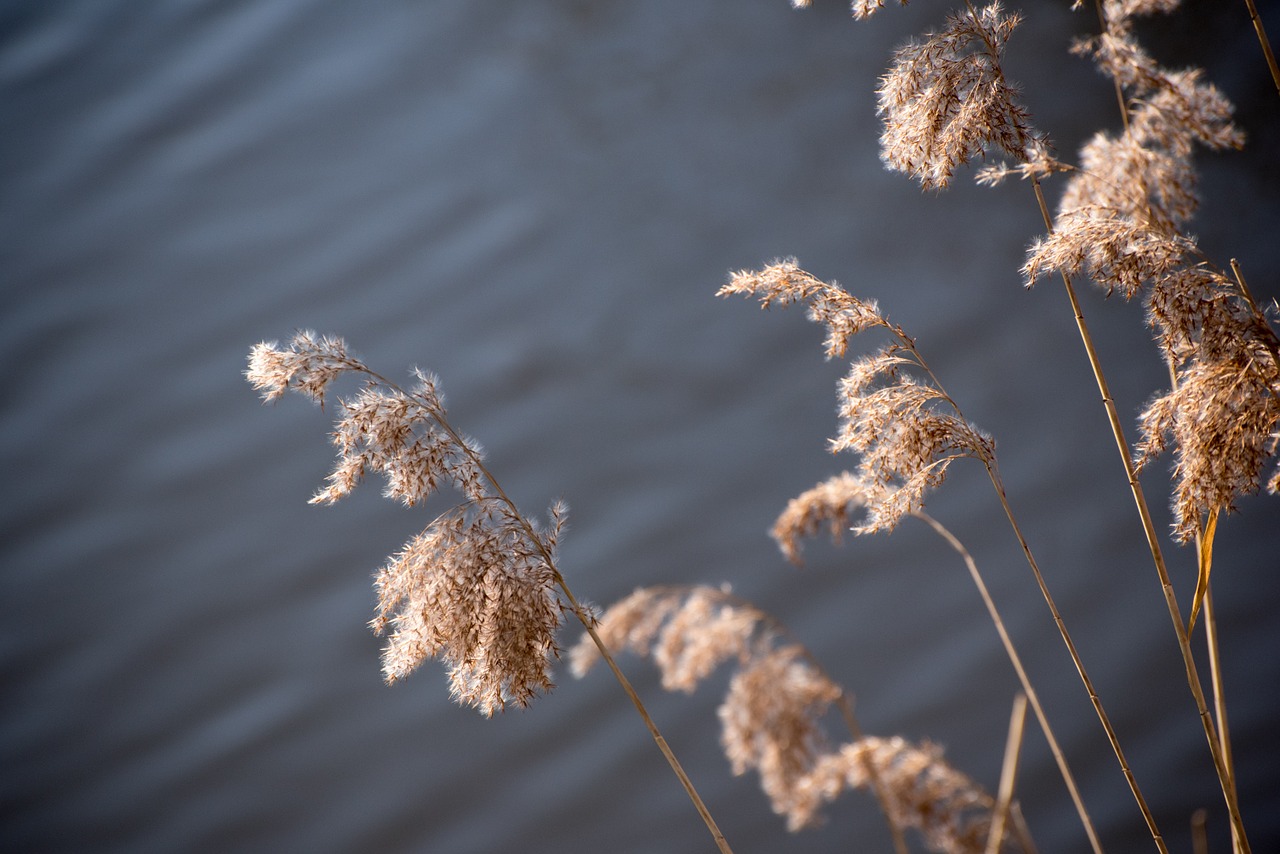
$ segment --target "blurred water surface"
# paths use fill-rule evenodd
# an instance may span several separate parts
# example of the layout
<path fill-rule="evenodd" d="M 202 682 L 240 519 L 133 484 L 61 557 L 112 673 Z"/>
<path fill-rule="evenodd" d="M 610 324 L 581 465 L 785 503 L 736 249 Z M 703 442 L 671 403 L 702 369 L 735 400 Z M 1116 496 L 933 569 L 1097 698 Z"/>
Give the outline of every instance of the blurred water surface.
<path fill-rule="evenodd" d="M 0 10 L 0 311 L 3 563 L 0 572 L 0 849 L 7 852 L 332 851 L 707 852 L 711 841 L 619 690 L 602 671 L 492 721 L 450 704 L 438 666 L 390 689 L 379 682 L 370 573 L 428 518 L 365 492 L 331 509 L 305 505 L 330 461 L 327 415 L 296 399 L 264 410 L 240 376 L 249 345 L 306 327 L 343 335 L 376 369 L 395 376 L 414 363 L 441 373 L 456 423 L 482 441 L 507 490 L 532 512 L 559 496 L 574 509 L 562 565 L 577 593 L 604 605 L 650 582 L 725 582 L 784 619 L 855 694 L 865 730 L 941 742 L 954 764 L 995 789 L 1015 680 L 962 566 L 922 525 L 836 548 L 815 542 L 802 572 L 785 566 L 765 532 L 785 501 L 843 465 L 825 452 L 840 365 L 821 361 L 820 332 L 801 317 L 713 298 L 727 271 L 787 255 L 871 298 L 914 335 L 971 417 L 996 436 L 1011 495 L 1167 837 L 1186 851 L 1190 813 L 1207 807 L 1216 851 L 1225 850 L 1225 817 L 1159 592 L 1063 295 L 1048 284 L 1025 293 L 1015 273 L 1037 217 L 1025 186 L 928 194 L 879 168 L 872 88 L 894 44 L 936 23 L 942 9 L 922 2 L 856 25 L 839 2 L 798 14 L 784 3 L 324 1 L 6 3 Z M 1142 850 L 1144 832 L 1122 778 L 980 470 L 960 466 L 929 508 L 969 543 L 1008 619 L 1111 851 Z M 1280 848 L 1280 774 L 1276 703 L 1280 672 L 1275 499 L 1259 498 L 1223 524 L 1215 575 L 1237 765 L 1255 852 Z M 1242 11 L 1198 3 L 1186 22 L 1153 27 L 1174 63 L 1201 63 L 1240 105 L 1253 152 L 1206 159 L 1206 207 L 1196 227 L 1214 257 L 1239 257 L 1259 292 L 1273 296 L 1279 267 L 1275 99 Z M 846 794 L 821 830 L 789 836 L 751 777 L 733 779 L 716 743 L 720 675 L 692 697 L 663 695 L 647 662 L 623 661 L 738 852 L 885 850 L 889 842 L 869 797 Z M 1065 49 L 1092 19 L 1036 3 L 1009 57 L 1033 113 L 1066 153 L 1115 115 L 1107 82 Z M 1165 378 L 1135 307 L 1085 294 L 1121 409 L 1130 417 Z M 1042 851 L 1083 850 L 1085 841 L 1040 735 L 1029 727 L 1019 794 Z M 1177 552 L 1174 571 L 1184 596 L 1192 586 L 1191 556 Z"/>

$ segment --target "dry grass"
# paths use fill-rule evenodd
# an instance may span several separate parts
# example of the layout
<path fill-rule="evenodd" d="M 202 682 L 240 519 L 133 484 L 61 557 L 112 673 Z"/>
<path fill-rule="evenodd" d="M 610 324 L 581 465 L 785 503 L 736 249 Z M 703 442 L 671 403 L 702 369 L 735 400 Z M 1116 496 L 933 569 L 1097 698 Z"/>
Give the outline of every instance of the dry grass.
<path fill-rule="evenodd" d="M 1004 48 L 1016 36 L 1021 17 L 995 1 L 981 7 L 965 0 L 938 28 L 898 48 L 877 87 L 882 162 L 928 189 L 945 189 L 975 158 L 986 161 L 973 177 L 988 186 L 1011 178 L 1028 182 L 1046 233 L 1030 246 L 1021 272 L 1028 287 L 1055 274 L 1066 289 L 1158 575 L 1231 820 L 1235 850 L 1249 852 L 1226 731 L 1226 700 L 1219 674 L 1210 577 L 1217 526 L 1245 493 L 1280 490 L 1275 458 L 1280 437 L 1280 345 L 1269 315 L 1254 300 L 1237 265 L 1213 264 L 1186 229 L 1197 205 L 1196 148 L 1233 149 L 1245 143 L 1226 98 L 1196 69 L 1166 69 L 1138 42 L 1135 19 L 1175 11 L 1179 0 L 1095 0 L 1098 30 L 1074 46 L 1114 82 L 1122 130 L 1094 134 L 1071 163 L 1058 157 L 1005 69 Z M 908 851 L 904 830 L 914 830 L 930 851 L 1033 850 L 1013 796 L 1021 724 L 1016 710 L 999 800 L 945 761 L 937 747 L 861 733 L 849 697 L 777 620 L 723 588 L 704 586 L 642 588 L 596 617 L 578 603 L 555 563 L 566 510 L 557 503 L 541 523 L 518 510 L 484 464 L 481 449 L 450 425 L 436 378 L 418 371 L 407 389 L 370 370 L 338 339 L 301 332 L 286 346 L 263 342 L 252 349 L 246 376 L 268 401 L 292 390 L 324 403 L 333 379 L 349 373 L 365 381 L 360 392 L 339 401 L 333 439 L 339 458 L 313 502 L 331 503 L 347 495 L 367 474 L 381 475 L 386 497 L 415 506 L 446 485 L 461 499 L 389 558 L 377 574 L 378 608 L 371 627 L 387 637 L 382 672 L 394 682 L 432 658 L 448 667 L 452 696 L 488 716 L 552 690 L 549 665 L 559 654 L 558 634 L 568 614 L 587 630 L 571 654 L 575 674 L 606 661 L 685 788 L 722 852 L 729 846 L 612 655 L 623 648 L 653 659 L 668 690 L 691 692 L 722 664 L 734 668 L 719 714 L 724 751 L 734 774 L 757 773 L 773 808 L 796 831 L 819 822 L 819 809 L 848 789 L 868 790 L 882 807 L 899 854 Z M 791 500 L 772 532 L 785 558 L 799 563 L 803 539 L 821 533 L 866 535 L 892 530 L 907 516 L 924 520 L 959 553 L 976 584 L 1053 755 L 1094 852 L 1103 850 L 1054 733 L 971 554 L 923 506 L 957 460 L 981 463 L 1092 703 L 1158 851 L 1166 845 L 1022 530 L 1000 477 L 994 438 L 968 421 L 906 332 L 888 321 L 874 300 L 860 298 L 785 259 L 731 276 L 719 294 L 756 296 L 763 306 L 800 304 L 826 329 L 826 358 L 847 358 L 854 336 L 877 334 L 888 342 L 851 362 L 837 392 L 839 423 L 830 449 L 853 455 L 853 467 Z M 1139 441 L 1129 444 L 1074 287 L 1081 280 L 1146 306 L 1150 335 L 1169 368 L 1170 386 L 1154 393 L 1138 421 Z M 1165 454 L 1172 455 L 1173 544 L 1194 544 L 1200 572 L 1189 621 L 1182 617 L 1137 472 Z M 1213 672 L 1212 710 L 1196 671 L 1189 638 L 1202 607 Z M 834 709 L 843 716 L 851 739 L 836 745 L 823 726 Z M 858 0 L 851 8 L 858 19 L 880 11 L 883 0 Z M 1062 180 L 1056 211 L 1046 202 L 1045 183 Z M 1273 71 L 1275 63 L 1251 1 L 1248 8 Z"/>

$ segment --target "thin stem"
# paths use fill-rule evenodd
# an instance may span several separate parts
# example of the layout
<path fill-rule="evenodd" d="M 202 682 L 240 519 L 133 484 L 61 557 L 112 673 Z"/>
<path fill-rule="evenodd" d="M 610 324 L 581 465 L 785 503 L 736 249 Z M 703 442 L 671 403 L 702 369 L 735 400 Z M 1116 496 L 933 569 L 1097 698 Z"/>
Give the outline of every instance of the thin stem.
<path fill-rule="evenodd" d="M 1129 127 L 1129 111 L 1119 78 L 1113 76 L 1113 84 L 1124 129 L 1127 131 Z M 1109 29 L 1101 0 L 1095 0 L 1095 6 L 1101 31 L 1105 33 Z"/>
<path fill-rule="evenodd" d="M 558 586 L 567 600 L 569 608 L 584 626 L 614 676 L 634 706 L 664 757 L 679 780 L 711 834 L 721 854 L 732 854 L 732 850 L 708 809 L 632 685 L 622 672 L 608 648 L 595 630 L 594 622 L 573 594 L 541 537 L 505 492 L 496 478 L 484 464 L 481 458 L 467 444 L 438 409 L 420 395 L 410 394 L 394 382 L 370 370 L 361 364 L 355 362 L 359 370 L 376 381 L 401 394 L 418 402 L 431 417 L 470 458 L 472 462 L 494 490 L 498 499 L 507 505 L 552 572 Z"/>
<path fill-rule="evenodd" d="M 1240 814 L 1234 780 L 1225 762 L 1196 668 L 1185 627 L 1167 569 L 1153 521 L 1132 461 L 1119 416 L 1103 372 L 1101 363 L 1070 278 L 1064 274 L 1062 279 L 1108 418 L 1158 575 L 1183 659 L 1187 679 L 1200 716 L 1234 828 L 1239 833 L 1243 852 L 1250 851 Z M 1039 208 L 1047 230 L 1052 233 L 1054 229 L 1039 180 L 1033 176 L 1031 180 Z"/>
<path fill-rule="evenodd" d="M 810 649 L 798 640 L 788 626 L 772 614 L 763 610 L 752 603 L 726 590 L 717 590 L 714 595 L 737 608 L 748 612 L 767 627 L 769 631 L 786 638 L 795 644 L 812 667 L 826 680 L 840 689 L 840 695 L 836 701 L 847 728 L 856 741 L 866 737 L 857 721 L 851 695 L 833 679 Z M 887 790 L 869 756 L 863 755 L 863 765 L 889 829 L 893 842 L 895 854 L 910 854 L 902 829 L 893 817 Z M 657 585 L 647 589 L 664 592 L 685 592 L 695 589 L 690 585 Z"/>
<path fill-rule="evenodd" d="M 1097 834 L 1063 752 L 1054 734 L 1040 701 L 974 559 L 960 540 L 947 528 L 923 511 L 916 511 L 912 515 L 929 525 L 937 533 L 961 556 L 982 599 L 1049 746 L 1081 820 L 1094 852 L 1101 854 L 1102 850 Z M 1065 630 L 1051 603 L 1055 616 L 1064 635 Z M 1049 597 L 1042 584 L 1040 589 Z M 1101 709 L 1099 702 L 1094 707 Z M 1074 649 L 1068 640 L 1069 648 Z"/>
<path fill-rule="evenodd" d="M 1009 504 L 1002 482 L 995 468 L 989 465 L 988 472 L 1009 522 L 1020 545 L 1071 657 L 1097 715 L 1100 721 L 1155 843 L 1159 851 L 1168 853 L 1166 845 L 1121 747 L 1117 733 L 1112 725 L 1061 616 L 1048 590 L 1042 574 Z"/>
<path fill-rule="evenodd" d="M 1018 693 L 1014 700 L 997 798 L 993 814 L 985 850 L 986 854 L 998 854 L 1004 835 L 1006 821 L 1008 817 L 1014 791 L 1025 722 L 1027 699 L 1025 693 Z"/>
<path fill-rule="evenodd" d="M 1193 812 L 1190 822 L 1192 841 L 1192 854 L 1209 854 L 1206 829 L 1207 811 L 1202 807 Z"/>
<path fill-rule="evenodd" d="M 1229 263 L 1239 291 L 1247 303 L 1255 319 L 1267 333 L 1264 337 L 1264 343 L 1276 365 L 1280 367 L 1280 344 L 1266 321 L 1266 317 L 1256 302 L 1250 289 L 1247 284 L 1237 259 L 1232 258 Z"/>
<path fill-rule="evenodd" d="M 909 850 L 898 822 L 894 820 L 887 792 L 869 755 L 863 754 L 863 766 L 873 787 L 874 793 L 890 830 L 896 854 L 908 854 Z M 863 740 L 865 736 L 854 714 L 852 701 L 847 693 L 842 690 L 838 703 L 847 728 L 855 740 Z"/>
<path fill-rule="evenodd" d="M 683 786 L 722 854 L 732 854 L 732 850 L 708 809 L 655 723 L 650 716 L 636 691 L 617 665 L 610 651 L 598 634 L 591 619 L 586 615 L 559 572 L 553 568 L 559 585 L 569 602 L 573 611 L 585 627 L 604 660 L 643 720 L 659 749 Z"/>
<path fill-rule="evenodd" d="M 1038 586 L 1087 692 L 1159 851 L 1167 854 L 1167 849 L 1150 810 L 1125 757 L 1114 729 L 1079 655 L 1035 559 L 1009 504 L 993 455 L 985 453 L 980 456 L 1010 524 L 1036 580 Z M 1037 701 L 1000 619 L 971 558 L 966 556 L 966 561 L 982 594 L 1003 641 L 1036 711 L 1051 746 L 1056 745 Z M 966 420 L 960 407 L 949 395 L 908 336 L 895 326 L 894 331 L 915 360 L 928 375 L 939 392 L 961 420 Z M 1065 758 L 1058 762 L 1097 852 L 1101 850 L 1065 763 Z M 957 540 L 947 532 L 943 535 L 964 557 L 967 553 Z M 935 522 L 930 522 L 940 534 L 947 530 Z M 922 518 L 929 518 L 920 512 L 916 512 Z"/>
<path fill-rule="evenodd" d="M 1204 599 L 1204 623 L 1209 660 L 1211 685 L 1213 690 L 1216 721 L 1224 759 L 1229 773 L 1234 780 L 1234 766 L 1229 735 L 1224 688 L 1222 678 L 1216 616 L 1213 603 L 1212 588 L 1208 587 Z M 1239 852 L 1240 846 L 1233 828 L 1233 850 Z"/>
<path fill-rule="evenodd" d="M 1280 69 L 1254 2 L 1254 0 L 1245 0 L 1250 19 L 1257 35 L 1274 83 L 1280 94 Z"/>

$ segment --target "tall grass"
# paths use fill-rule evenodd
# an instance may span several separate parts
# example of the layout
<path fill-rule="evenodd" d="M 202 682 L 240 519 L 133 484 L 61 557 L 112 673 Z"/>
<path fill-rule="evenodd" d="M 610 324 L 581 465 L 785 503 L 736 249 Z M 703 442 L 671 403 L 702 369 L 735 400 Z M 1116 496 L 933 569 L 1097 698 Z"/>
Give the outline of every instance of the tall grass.
<path fill-rule="evenodd" d="M 1015 794 L 1025 704 L 1045 737 L 1090 848 L 1100 854 L 1104 847 L 1050 721 L 970 550 L 923 506 L 954 465 L 968 459 L 982 466 L 993 489 L 996 518 L 1008 525 L 1097 716 L 1153 846 L 1169 850 L 1099 693 L 1055 600 L 1001 477 L 994 438 L 967 419 L 906 329 L 890 322 L 874 300 L 858 297 L 785 259 L 731 275 L 719 294 L 755 296 L 763 307 L 799 304 L 826 329 L 826 358 L 847 359 L 854 337 L 880 343 L 851 361 L 837 392 L 839 425 L 830 449 L 851 455 L 852 466 L 789 502 L 771 532 L 786 559 L 799 562 L 802 540 L 820 533 L 869 535 L 892 530 L 909 517 L 923 522 L 954 549 L 977 587 L 1025 697 L 1016 702 L 997 796 L 945 761 L 938 747 L 863 733 L 849 697 L 786 626 L 724 588 L 704 585 L 642 588 L 598 615 L 579 603 L 556 563 L 566 511 L 557 503 L 542 523 L 520 512 L 485 465 L 479 445 L 450 425 L 435 377 L 415 371 L 413 387 L 405 388 L 364 366 L 340 339 L 301 333 L 285 346 L 263 342 L 252 349 L 247 377 L 271 401 L 291 389 L 324 403 L 332 381 L 347 373 L 363 379 L 363 388 L 339 401 L 334 439 L 339 460 L 313 502 L 336 502 L 370 472 L 384 476 L 386 497 L 414 506 L 446 484 L 461 497 L 388 560 L 377 575 L 378 610 L 371 627 L 388 637 L 382 667 L 388 682 L 403 678 L 429 658 L 448 667 L 453 697 L 487 716 L 551 690 L 549 669 L 566 615 L 585 628 L 570 657 L 577 675 L 604 661 L 666 758 L 721 851 L 730 846 L 614 657 L 622 649 L 653 658 L 668 690 L 691 692 L 722 664 L 734 669 L 719 715 L 724 749 L 734 773 L 757 773 L 774 810 L 797 832 L 818 822 L 822 806 L 849 790 L 865 790 L 878 801 L 899 854 L 917 837 L 929 851 L 1035 851 Z M 1197 207 L 1195 149 L 1236 149 L 1245 143 L 1226 98 L 1196 69 L 1166 69 L 1140 44 L 1135 23 L 1141 16 L 1174 12 L 1178 0 L 1095 0 L 1096 32 L 1074 46 L 1113 81 L 1121 131 L 1095 133 L 1071 162 L 1056 155 L 1050 132 L 1035 126 L 1004 57 L 1022 19 L 996 2 L 981 6 L 965 1 L 935 29 L 897 48 L 877 86 L 882 161 L 931 190 L 943 190 L 976 158 L 978 183 L 1026 182 L 1028 214 L 1042 222 L 1045 234 L 1030 246 L 1021 273 L 1028 288 L 1051 275 L 1060 280 L 1103 405 L 1207 743 L 1238 852 L 1251 851 L 1231 754 L 1211 577 L 1217 528 L 1243 494 L 1280 490 L 1280 472 L 1271 471 L 1280 435 L 1280 340 L 1236 263 L 1214 264 L 1186 229 Z M 1146 306 L 1149 334 L 1168 367 L 1170 385 L 1147 402 L 1130 441 L 1075 288 L 1085 282 Z M 1138 474 L 1166 453 L 1173 457 L 1171 536 L 1158 531 Z M 1187 547 L 1199 570 L 1195 591 L 1175 591 L 1164 555 L 1169 545 Z M 1190 644 L 1202 626 L 1211 669 L 1207 693 Z M 1276 68 L 1256 8 L 1245 0 L 1273 75 Z M 832 739 L 824 717 L 838 710 L 849 739 Z M 879 12 L 883 0 L 856 0 L 855 18 Z"/>

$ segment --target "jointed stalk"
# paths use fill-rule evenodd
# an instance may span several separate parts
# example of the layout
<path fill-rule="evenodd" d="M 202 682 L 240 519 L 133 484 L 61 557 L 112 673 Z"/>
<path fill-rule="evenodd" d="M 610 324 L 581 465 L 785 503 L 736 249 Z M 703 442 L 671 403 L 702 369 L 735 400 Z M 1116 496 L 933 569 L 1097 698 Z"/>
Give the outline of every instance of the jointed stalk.
<path fill-rule="evenodd" d="M 1187 634 L 1149 509 L 1133 463 L 1117 410 L 1104 375 L 1099 357 L 1070 278 L 1064 274 L 1062 279 L 1108 418 L 1158 575 L 1183 659 L 1187 680 L 1198 710 L 1231 818 L 1233 831 L 1238 835 L 1242 852 L 1250 851 L 1239 809 L 1234 780 L 1227 763 L 1206 702 Z M 1032 177 L 1032 183 L 1039 208 L 1047 230 L 1053 232 L 1053 223 L 1038 178 Z"/>
<path fill-rule="evenodd" d="M 1167 847 L 1122 750 L 1119 740 L 1044 579 L 1037 562 L 1011 508 L 993 456 L 983 454 L 981 458 L 1008 520 L 1075 666 L 1155 843 L 1161 854 L 1167 854 Z M 996 625 L 998 631 L 1054 753 L 1096 852 L 1100 852 L 1100 845 L 1066 764 L 1052 734 L 1034 691 L 972 559 L 956 538 L 940 525 L 922 513 L 915 514 L 929 522 L 964 558 Z M 956 402 L 950 397 L 909 338 L 898 331 L 899 337 L 918 363 L 928 374 L 947 402 L 963 420 L 963 414 Z"/>
<path fill-rule="evenodd" d="M 879 774 L 869 756 L 864 756 L 863 765 L 870 781 L 876 798 L 885 817 L 893 842 L 895 854 L 908 854 L 909 850 L 906 844 L 902 831 L 894 817 L 884 785 Z M 847 728 L 854 740 L 862 740 L 865 736 L 854 714 L 853 704 L 847 693 L 842 692 L 837 702 Z"/>
<path fill-rule="evenodd" d="M 1123 773 L 1157 847 L 1163 854 L 1167 854 L 1167 847 L 1125 756 L 1116 733 L 1080 657 L 1078 652 L 1044 580 L 1043 576 L 1008 502 L 1003 484 L 996 469 L 989 463 L 988 472 L 1010 524 L 1065 644 L 1097 715 L 1102 725 Z"/>
<path fill-rule="evenodd" d="M 1254 0 L 1245 0 L 1251 23 L 1254 27 L 1270 72 L 1278 93 L 1280 93 L 1280 69 L 1259 15 Z"/>
<path fill-rule="evenodd" d="M 1214 707 L 1219 737 L 1226 767 L 1231 778 L 1235 779 L 1224 692 L 1219 651 L 1216 616 L 1213 604 L 1212 588 L 1208 588 L 1204 598 L 1204 625 L 1209 658 L 1210 676 L 1214 697 Z M 1233 825 L 1233 850 L 1237 852 L 1241 851 L 1240 841 Z"/>
<path fill-rule="evenodd" d="M 722 854 L 732 854 L 732 850 L 700 796 L 631 684 L 617 665 L 610 651 L 596 632 L 593 622 L 583 611 L 562 577 L 557 570 L 556 575 L 557 582 L 569 601 L 572 609 L 586 629 L 604 660 L 641 717 L 662 754 L 683 786 Z"/>

